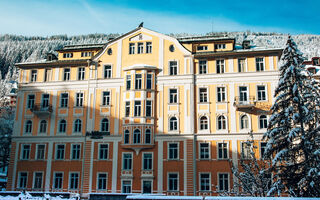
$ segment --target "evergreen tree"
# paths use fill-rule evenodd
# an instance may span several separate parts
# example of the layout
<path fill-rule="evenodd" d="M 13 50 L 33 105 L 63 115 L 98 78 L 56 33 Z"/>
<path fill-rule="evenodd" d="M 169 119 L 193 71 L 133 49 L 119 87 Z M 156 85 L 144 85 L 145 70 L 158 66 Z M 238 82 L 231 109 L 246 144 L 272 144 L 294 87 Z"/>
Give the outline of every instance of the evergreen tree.
<path fill-rule="evenodd" d="M 265 154 L 265 158 L 272 158 L 272 169 L 274 173 L 274 181 L 273 186 L 269 192 L 269 196 L 277 192 L 279 194 L 285 192 L 292 196 L 307 196 L 309 197 L 320 196 L 320 168 L 319 131 L 319 124 L 318 119 L 320 119 L 319 105 L 320 101 L 318 82 L 313 79 L 311 74 L 304 68 L 303 61 L 304 60 L 294 41 L 289 37 L 281 59 L 282 61 L 280 68 L 280 77 L 278 85 L 275 91 L 275 101 L 271 109 L 272 115 L 269 122 L 268 130 L 263 137 L 268 140 Z"/>

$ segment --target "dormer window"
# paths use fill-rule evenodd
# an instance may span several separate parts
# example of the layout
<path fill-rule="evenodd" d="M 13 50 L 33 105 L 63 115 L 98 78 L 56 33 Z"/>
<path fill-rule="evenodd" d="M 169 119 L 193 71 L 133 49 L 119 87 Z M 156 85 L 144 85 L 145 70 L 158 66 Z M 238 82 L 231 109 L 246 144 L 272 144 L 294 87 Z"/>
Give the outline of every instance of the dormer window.
<path fill-rule="evenodd" d="M 63 56 L 63 58 L 72 58 L 73 57 L 73 53 L 64 53 Z"/>
<path fill-rule="evenodd" d="M 197 51 L 201 51 L 208 50 L 208 46 L 204 45 L 200 45 L 198 46 L 197 47 Z"/>
<path fill-rule="evenodd" d="M 216 44 L 214 45 L 216 50 L 219 49 L 225 49 L 226 48 L 226 44 Z"/>
<path fill-rule="evenodd" d="M 91 57 L 93 52 L 81 52 L 81 57 Z"/>

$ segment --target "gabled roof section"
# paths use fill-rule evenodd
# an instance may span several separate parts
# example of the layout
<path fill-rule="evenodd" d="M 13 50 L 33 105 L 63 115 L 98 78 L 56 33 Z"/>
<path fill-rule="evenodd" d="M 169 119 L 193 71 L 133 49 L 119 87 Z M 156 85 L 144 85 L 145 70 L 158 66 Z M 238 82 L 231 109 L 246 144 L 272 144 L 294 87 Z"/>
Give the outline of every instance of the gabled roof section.
<path fill-rule="evenodd" d="M 157 32 L 143 27 L 137 27 L 137 28 L 116 38 L 112 40 L 105 44 L 102 50 L 95 55 L 92 59 L 92 60 L 97 61 L 100 57 L 106 51 L 108 47 L 117 42 L 127 37 L 130 37 L 140 31 L 148 33 L 152 35 L 154 35 L 170 41 L 174 42 L 177 47 L 178 48 L 186 54 L 191 55 L 191 52 L 186 49 L 176 38 L 160 33 Z"/>
<path fill-rule="evenodd" d="M 67 45 L 65 46 L 61 49 L 57 50 L 57 52 L 61 52 L 74 51 L 91 50 L 98 50 L 103 48 L 105 44 L 83 44 L 79 45 Z"/>

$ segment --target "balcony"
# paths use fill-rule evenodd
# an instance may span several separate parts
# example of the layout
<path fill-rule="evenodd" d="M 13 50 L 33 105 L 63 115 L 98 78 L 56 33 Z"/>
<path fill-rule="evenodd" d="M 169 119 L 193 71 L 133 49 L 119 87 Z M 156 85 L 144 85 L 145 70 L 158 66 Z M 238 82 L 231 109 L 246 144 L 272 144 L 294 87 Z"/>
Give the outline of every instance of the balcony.
<path fill-rule="evenodd" d="M 247 112 L 253 111 L 254 108 L 256 104 L 256 101 L 254 96 L 246 97 L 240 96 L 236 96 L 235 98 L 234 105 L 237 109 L 238 111 Z"/>
<path fill-rule="evenodd" d="M 86 132 L 86 136 L 88 136 L 92 139 L 102 139 L 104 135 L 105 136 L 111 135 L 110 134 L 110 132 L 93 131 L 91 132 Z"/>
<path fill-rule="evenodd" d="M 53 110 L 51 105 L 44 106 L 39 104 L 35 104 L 33 108 L 31 110 L 34 114 L 39 115 L 49 115 L 51 114 Z"/>

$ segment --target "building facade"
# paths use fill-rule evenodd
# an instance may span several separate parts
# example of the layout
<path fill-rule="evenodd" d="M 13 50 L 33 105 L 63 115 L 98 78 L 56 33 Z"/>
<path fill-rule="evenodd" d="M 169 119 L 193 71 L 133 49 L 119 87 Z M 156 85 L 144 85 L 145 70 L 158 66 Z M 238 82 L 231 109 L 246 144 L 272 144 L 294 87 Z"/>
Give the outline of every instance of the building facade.
<path fill-rule="evenodd" d="M 233 180 L 229 160 L 237 164 L 241 155 L 245 156 L 248 149 L 244 143 L 248 138 L 248 132 L 252 131 L 257 144 L 256 156 L 260 156 L 266 144 L 259 141 L 266 130 L 268 116 L 278 78 L 277 63 L 283 50 L 252 47 L 248 41 L 239 46 L 233 38 L 221 37 L 196 37 L 176 39 L 139 26 L 130 32 L 125 34 L 102 45 L 97 44 L 89 45 L 67 46 L 57 52 L 59 57 L 49 54 L 45 62 L 25 63 L 16 64 L 20 69 L 19 91 L 17 97 L 17 105 L 7 190 L 29 190 L 59 192 L 76 192 L 86 197 L 91 193 L 161 193 L 169 195 L 217 195 L 217 191 L 232 190 Z"/>

